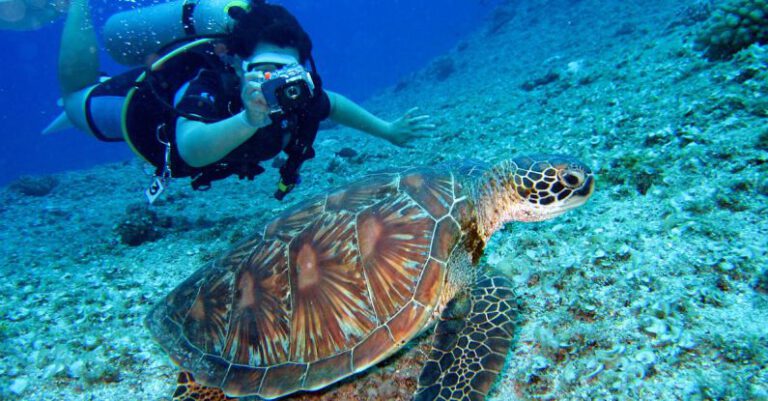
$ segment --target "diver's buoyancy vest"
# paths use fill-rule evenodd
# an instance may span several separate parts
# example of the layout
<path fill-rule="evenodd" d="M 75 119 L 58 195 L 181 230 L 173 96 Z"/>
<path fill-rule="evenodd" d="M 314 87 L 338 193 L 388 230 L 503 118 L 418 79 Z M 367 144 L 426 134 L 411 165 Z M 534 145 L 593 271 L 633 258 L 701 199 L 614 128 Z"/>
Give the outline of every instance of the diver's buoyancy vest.
<path fill-rule="evenodd" d="M 149 67 L 137 78 L 134 87 L 128 92 L 123 110 L 123 135 L 125 140 L 136 154 L 155 166 L 162 167 L 166 165 L 166 144 L 172 140 L 176 119 L 179 114 L 173 105 L 175 96 L 182 86 L 194 78 L 202 68 L 225 72 L 230 67 L 222 61 L 216 51 L 216 42 L 212 39 L 200 39 L 180 46 L 168 52 Z M 189 176 L 180 170 L 173 176 Z"/>
<path fill-rule="evenodd" d="M 180 46 L 168 52 L 149 67 L 138 77 L 134 86 L 128 93 L 123 110 L 123 137 L 134 152 L 156 168 L 156 175 L 161 176 L 167 171 L 172 178 L 193 177 L 193 189 L 207 189 L 211 182 L 235 174 L 242 178 L 251 179 L 265 170 L 258 163 L 240 164 L 229 163 L 226 159 L 201 168 L 192 167 L 183 161 L 176 148 L 175 131 L 178 116 L 205 122 L 212 122 L 198 116 L 187 115 L 174 107 L 174 98 L 183 85 L 195 78 L 201 69 L 208 69 L 219 73 L 224 79 L 236 77 L 233 69 L 219 56 L 216 39 L 204 38 Z M 284 183 L 295 184 L 298 178 L 298 172 L 304 161 L 314 157 L 313 145 L 319 124 L 318 120 L 308 126 L 293 125 L 288 143 L 283 150 L 289 157 L 279 171 Z M 317 93 L 322 93 L 322 80 L 316 71 L 312 58 L 312 75 Z"/>

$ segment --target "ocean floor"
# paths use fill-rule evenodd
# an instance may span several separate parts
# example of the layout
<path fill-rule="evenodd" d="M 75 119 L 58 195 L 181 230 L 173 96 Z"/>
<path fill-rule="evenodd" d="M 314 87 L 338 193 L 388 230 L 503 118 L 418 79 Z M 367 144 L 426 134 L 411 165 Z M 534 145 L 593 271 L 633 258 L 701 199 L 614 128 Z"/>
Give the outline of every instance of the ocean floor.
<path fill-rule="evenodd" d="M 277 177 L 273 168 L 252 182 L 233 180 L 216 183 L 210 191 L 194 193 L 183 180 L 173 183 L 166 196 L 149 210 L 144 205 L 143 191 L 151 179 L 139 160 L 50 176 L 25 178 L 0 191 L 0 400 L 169 400 L 174 387 L 175 369 L 141 324 L 150 306 L 199 267 L 260 227 L 292 202 L 319 193 L 374 170 L 470 157 L 493 161 L 520 154 L 541 152 L 573 154 L 591 165 L 597 174 L 597 191 L 588 204 L 551 222 L 510 225 L 494 237 L 485 259 L 514 282 L 522 305 L 518 338 L 489 400 L 768 400 L 768 46 L 752 45 L 729 59 L 707 60 L 693 43 L 708 28 L 710 14 L 726 2 L 654 0 L 646 1 L 505 1 L 486 25 L 428 66 L 365 103 L 373 112 L 391 119 L 415 105 L 430 115 L 439 128 L 409 149 L 400 149 L 346 128 L 321 131 L 316 145 L 318 157 L 305 165 L 302 185 L 282 204 L 271 198 Z M 292 400 L 409 400 L 429 338 L 425 337 L 377 368 L 317 393 L 288 397 Z"/>

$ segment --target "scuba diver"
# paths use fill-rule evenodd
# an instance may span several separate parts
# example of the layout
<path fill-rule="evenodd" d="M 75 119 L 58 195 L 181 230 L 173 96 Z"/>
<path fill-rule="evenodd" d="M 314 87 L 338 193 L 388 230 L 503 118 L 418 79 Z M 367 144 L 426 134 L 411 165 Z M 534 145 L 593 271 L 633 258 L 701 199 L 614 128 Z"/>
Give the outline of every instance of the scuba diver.
<path fill-rule="evenodd" d="M 155 167 L 155 177 L 146 192 L 150 204 L 161 194 L 170 178 L 191 177 L 193 189 L 208 189 L 213 181 L 234 175 L 249 179 L 265 171 L 259 163 L 276 157 L 282 150 L 288 157 L 281 167 L 275 198 L 280 200 L 300 182 L 299 171 L 303 162 L 314 157 L 313 144 L 321 121 L 327 118 L 402 147 L 434 127 L 425 115 L 416 115 L 414 108 L 392 123 L 382 120 L 340 94 L 325 90 L 312 57 L 312 42 L 295 17 L 282 6 L 267 4 L 265 0 L 237 1 L 175 1 L 115 15 L 105 25 L 105 41 L 109 52 L 124 64 L 146 64 L 114 77 L 100 77 L 95 31 L 90 18 L 87 0 L 71 0 L 62 38 L 59 60 L 59 75 L 64 113 L 47 128 L 49 132 L 70 124 L 106 142 L 125 141 L 141 157 Z"/>

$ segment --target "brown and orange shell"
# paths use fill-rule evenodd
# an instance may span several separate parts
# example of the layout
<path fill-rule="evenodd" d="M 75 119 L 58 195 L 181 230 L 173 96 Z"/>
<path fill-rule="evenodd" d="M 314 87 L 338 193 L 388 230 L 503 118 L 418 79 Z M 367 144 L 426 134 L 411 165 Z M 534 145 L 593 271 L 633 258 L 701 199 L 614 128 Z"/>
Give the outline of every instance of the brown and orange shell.
<path fill-rule="evenodd" d="M 180 367 L 193 373 L 198 381 L 206 385 L 220 387 L 231 396 L 257 395 L 263 398 L 275 398 L 298 391 L 319 389 L 370 366 L 389 356 L 418 334 L 430 321 L 441 299 L 449 256 L 462 237 L 461 220 L 470 206 L 462 195 L 461 180 L 449 171 L 423 168 L 373 175 L 290 209 L 268 224 L 263 233 L 244 241 L 221 258 L 196 272 L 156 306 L 147 318 L 147 324 L 154 337 Z"/>

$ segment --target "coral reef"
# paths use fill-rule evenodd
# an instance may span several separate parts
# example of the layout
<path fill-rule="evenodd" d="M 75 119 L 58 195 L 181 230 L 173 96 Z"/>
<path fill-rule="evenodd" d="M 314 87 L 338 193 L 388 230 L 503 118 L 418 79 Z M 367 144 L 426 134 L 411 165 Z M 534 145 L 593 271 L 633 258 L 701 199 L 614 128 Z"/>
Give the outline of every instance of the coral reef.
<path fill-rule="evenodd" d="M 497 34 L 511 21 L 512 21 L 517 14 L 515 9 L 516 5 L 511 2 L 503 2 L 494 12 L 491 17 L 487 32 L 488 35 L 493 35 Z"/>
<path fill-rule="evenodd" d="M 705 56 L 711 60 L 717 60 L 728 59 L 741 50 L 755 43 L 760 44 L 768 44 L 768 2 L 764 0 L 729 0 L 715 10 L 704 29 L 698 36 L 696 42 L 697 49 L 704 51 Z"/>
<path fill-rule="evenodd" d="M 23 195 L 28 196 L 41 197 L 49 195 L 58 185 L 59 181 L 53 176 L 23 176 L 18 179 L 9 185 L 9 188 Z"/>
<path fill-rule="evenodd" d="M 336 152 L 336 155 L 342 158 L 346 158 L 349 159 L 358 156 L 358 152 L 353 149 L 348 147 L 345 147 Z"/>
<path fill-rule="evenodd" d="M 445 56 L 446 57 L 441 57 L 433 61 L 430 71 L 429 75 L 438 81 L 443 81 L 449 78 L 456 71 L 455 62 L 451 57 Z"/>
<path fill-rule="evenodd" d="M 753 44 L 735 55 L 734 59 L 738 64 L 740 68 L 728 77 L 734 82 L 745 85 L 756 91 L 764 89 L 768 78 L 768 45 L 763 45 Z M 746 105 L 750 112 L 761 117 L 768 117 L 768 104 L 764 97 L 755 96 L 755 99 L 747 99 Z"/>
<path fill-rule="evenodd" d="M 121 243 L 131 246 L 138 246 L 146 242 L 158 240 L 162 235 L 162 228 L 167 228 L 170 224 L 167 218 L 163 219 L 159 218 L 157 213 L 144 204 L 134 204 L 127 207 L 126 214 L 116 226 L 114 230 Z"/>
<path fill-rule="evenodd" d="M 520 86 L 520 88 L 526 91 L 531 91 L 539 87 L 547 85 L 557 81 L 560 79 L 560 75 L 557 72 L 551 71 L 542 76 L 530 79 L 524 82 Z"/>
<path fill-rule="evenodd" d="M 753 288 L 757 291 L 768 295 L 768 268 L 758 274 L 753 284 Z"/>

